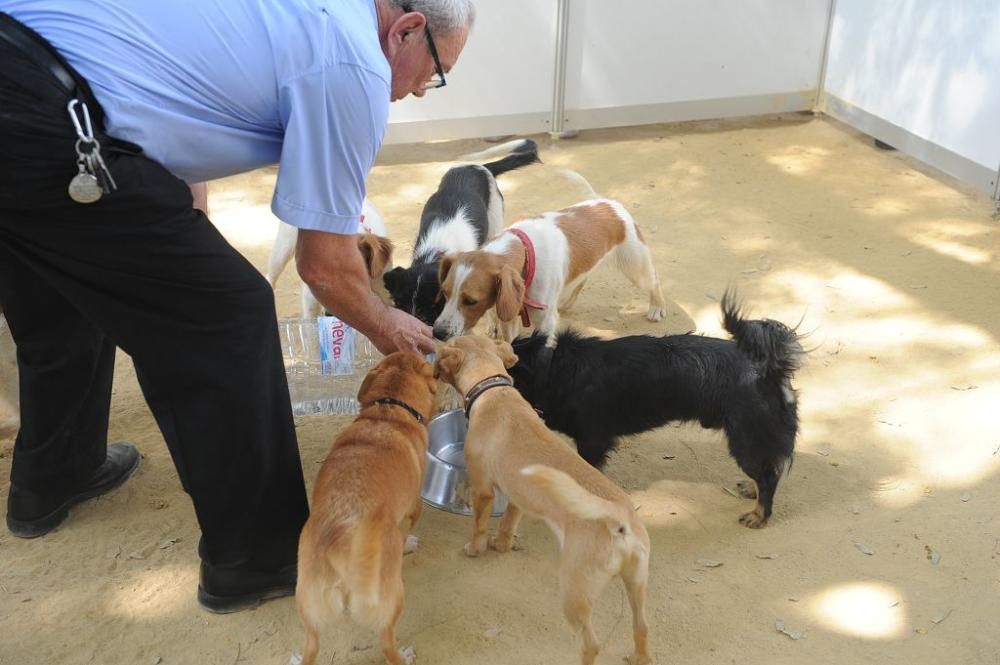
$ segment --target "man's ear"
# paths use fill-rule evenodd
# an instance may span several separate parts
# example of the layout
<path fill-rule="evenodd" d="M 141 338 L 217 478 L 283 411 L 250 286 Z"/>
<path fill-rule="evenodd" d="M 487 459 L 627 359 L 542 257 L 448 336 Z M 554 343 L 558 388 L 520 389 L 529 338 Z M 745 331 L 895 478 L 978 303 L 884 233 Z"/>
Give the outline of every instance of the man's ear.
<path fill-rule="evenodd" d="M 434 367 L 434 378 L 439 379 L 451 383 L 454 379 L 456 374 L 464 361 L 465 355 L 464 351 L 453 346 L 445 345 L 439 348 Z"/>
<path fill-rule="evenodd" d="M 515 319 L 522 308 L 525 291 L 524 281 L 519 272 L 509 266 L 505 265 L 501 267 L 496 283 L 496 312 L 499 319 L 504 322 L 509 322 Z"/>
<path fill-rule="evenodd" d="M 419 12 L 412 11 L 403 14 L 390 24 L 387 37 L 387 46 L 389 51 L 387 55 L 394 56 L 406 39 L 413 39 L 418 36 L 422 36 L 426 23 L 426 18 Z"/>
<path fill-rule="evenodd" d="M 505 341 L 501 340 L 494 340 L 497 355 L 503 362 L 506 369 L 509 369 L 516 365 L 519 360 L 511 345 Z"/>

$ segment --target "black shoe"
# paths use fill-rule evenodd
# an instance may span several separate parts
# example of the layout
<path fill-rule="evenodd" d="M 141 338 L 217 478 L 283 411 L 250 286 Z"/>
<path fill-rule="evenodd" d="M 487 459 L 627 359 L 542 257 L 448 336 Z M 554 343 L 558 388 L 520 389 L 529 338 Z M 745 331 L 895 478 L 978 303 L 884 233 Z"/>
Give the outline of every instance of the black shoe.
<path fill-rule="evenodd" d="M 276 570 L 264 571 L 249 570 L 241 566 L 215 566 L 202 562 L 201 567 L 201 580 L 198 590 L 198 601 L 204 608 L 213 613 L 224 614 L 254 608 L 263 601 L 293 595 L 295 591 L 297 576 L 297 564 L 293 563 Z"/>
<path fill-rule="evenodd" d="M 107 448 L 107 459 L 82 486 L 66 495 L 44 495 L 34 492 L 19 490 L 14 484 L 10 487 L 6 520 L 9 531 L 15 536 L 23 538 L 34 538 L 47 534 L 61 525 L 68 516 L 70 508 L 82 502 L 108 493 L 124 484 L 138 469 L 140 461 L 139 451 L 129 442 L 110 443 Z"/>

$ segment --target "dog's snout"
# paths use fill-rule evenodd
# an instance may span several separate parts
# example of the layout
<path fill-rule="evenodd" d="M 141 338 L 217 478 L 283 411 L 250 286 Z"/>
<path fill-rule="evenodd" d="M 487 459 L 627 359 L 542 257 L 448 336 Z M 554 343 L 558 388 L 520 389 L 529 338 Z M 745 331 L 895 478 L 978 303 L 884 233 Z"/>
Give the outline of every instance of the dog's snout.
<path fill-rule="evenodd" d="M 440 341 L 447 341 L 450 337 L 449 331 L 443 327 L 437 326 L 433 326 L 433 337 Z"/>

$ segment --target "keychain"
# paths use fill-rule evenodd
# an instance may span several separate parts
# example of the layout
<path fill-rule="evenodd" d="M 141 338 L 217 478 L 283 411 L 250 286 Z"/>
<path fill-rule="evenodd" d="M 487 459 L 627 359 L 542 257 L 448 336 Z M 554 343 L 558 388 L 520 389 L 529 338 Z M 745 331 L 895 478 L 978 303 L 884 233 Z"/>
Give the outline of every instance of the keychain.
<path fill-rule="evenodd" d="M 116 190 L 117 186 L 100 153 L 100 143 L 94 138 L 90 115 L 86 104 L 74 98 L 68 103 L 67 108 L 78 137 L 75 145 L 78 173 L 69 181 L 68 192 L 70 198 L 76 202 L 85 204 L 96 202 L 105 194 Z M 82 126 L 75 110 L 78 104 L 81 108 L 84 121 Z"/>

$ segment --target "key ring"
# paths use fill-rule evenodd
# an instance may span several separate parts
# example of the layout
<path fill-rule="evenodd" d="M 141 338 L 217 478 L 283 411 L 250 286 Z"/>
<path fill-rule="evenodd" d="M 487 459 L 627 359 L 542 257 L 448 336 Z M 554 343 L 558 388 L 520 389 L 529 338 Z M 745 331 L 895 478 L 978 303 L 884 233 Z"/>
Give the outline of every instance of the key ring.
<path fill-rule="evenodd" d="M 78 155 L 84 155 L 89 156 L 94 153 L 99 153 L 100 149 L 100 142 L 95 138 L 85 139 L 87 138 L 79 138 L 76 142 L 74 148 Z M 85 151 L 80 147 L 87 144 L 94 146 L 89 150 Z"/>
<path fill-rule="evenodd" d="M 76 132 L 80 140 L 86 143 L 95 141 L 92 126 L 89 110 L 86 104 L 77 99 L 71 99 L 67 105 L 67 110 L 73 123 Z M 76 112 L 75 107 L 79 104 L 82 110 L 83 117 L 87 132 L 84 132 Z"/>
<path fill-rule="evenodd" d="M 82 203 L 89 203 L 98 200 L 102 193 L 110 193 L 117 190 L 117 185 L 100 152 L 100 144 L 94 136 L 91 118 L 87 104 L 77 99 L 71 99 L 66 106 L 78 138 L 74 146 L 77 156 L 78 173 L 71 181 L 69 191 L 72 200 Z M 83 121 L 82 126 L 77 110 L 79 105 Z"/>

